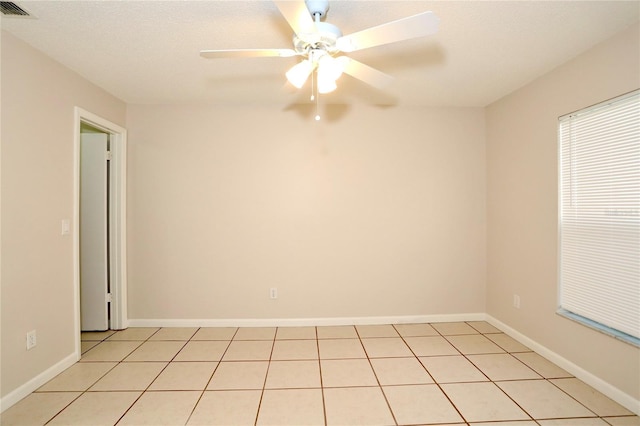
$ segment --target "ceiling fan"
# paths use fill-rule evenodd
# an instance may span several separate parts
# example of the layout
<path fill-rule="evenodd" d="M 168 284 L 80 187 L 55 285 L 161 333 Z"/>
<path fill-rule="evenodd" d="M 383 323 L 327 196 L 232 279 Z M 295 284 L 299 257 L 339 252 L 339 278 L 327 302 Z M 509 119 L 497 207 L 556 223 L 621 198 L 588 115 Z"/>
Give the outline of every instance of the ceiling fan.
<path fill-rule="evenodd" d="M 339 28 L 325 21 L 321 21 L 326 15 L 329 8 L 328 0 L 274 0 L 275 4 L 294 32 L 293 41 L 293 48 L 204 50 L 200 52 L 201 56 L 208 59 L 223 58 L 274 57 L 287 57 L 300 56 L 305 58 L 286 72 L 288 82 L 300 89 L 314 72 L 317 76 L 316 89 L 318 93 L 328 93 L 336 89 L 336 81 L 344 72 L 376 88 L 383 88 L 392 80 L 391 76 L 340 53 L 348 53 L 363 49 L 429 35 L 436 33 L 438 29 L 439 19 L 434 13 L 429 11 L 366 29 L 344 36 Z"/>

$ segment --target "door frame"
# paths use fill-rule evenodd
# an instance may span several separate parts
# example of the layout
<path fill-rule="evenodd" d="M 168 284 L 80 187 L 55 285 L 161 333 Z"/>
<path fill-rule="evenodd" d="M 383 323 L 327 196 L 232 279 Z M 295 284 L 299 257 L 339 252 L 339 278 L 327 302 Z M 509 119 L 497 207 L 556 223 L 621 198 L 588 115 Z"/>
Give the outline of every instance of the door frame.
<path fill-rule="evenodd" d="M 126 172 L 127 146 L 127 133 L 126 129 L 79 107 L 74 107 L 74 205 L 73 217 L 74 317 L 74 326 L 77 360 L 81 358 L 80 277 L 80 229 L 79 225 L 80 215 L 80 161 L 81 123 L 85 123 L 110 135 L 110 148 L 111 154 L 109 178 L 109 239 L 111 304 L 110 305 L 110 329 L 124 329 L 128 327 L 127 308 L 127 274 L 126 251 L 126 196 L 127 176 Z"/>

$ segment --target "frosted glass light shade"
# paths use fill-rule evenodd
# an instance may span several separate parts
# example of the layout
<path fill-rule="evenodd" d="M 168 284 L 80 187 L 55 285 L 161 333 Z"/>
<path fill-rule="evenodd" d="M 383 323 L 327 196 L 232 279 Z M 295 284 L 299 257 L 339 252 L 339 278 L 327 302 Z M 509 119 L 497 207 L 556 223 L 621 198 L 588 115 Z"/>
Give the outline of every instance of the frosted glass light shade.
<path fill-rule="evenodd" d="M 303 61 L 295 65 L 285 73 L 288 80 L 291 84 L 297 88 L 301 88 L 304 84 L 314 68 L 314 66 L 312 62 L 308 60 L 303 60 Z"/>
<path fill-rule="evenodd" d="M 337 87 L 335 80 L 327 78 L 323 78 L 321 77 L 322 73 L 318 72 L 318 82 L 317 84 L 318 92 L 322 94 L 329 93 L 335 90 Z"/>
<path fill-rule="evenodd" d="M 342 75 L 344 67 L 342 62 L 335 58 L 329 55 L 324 55 L 319 59 L 318 64 L 318 70 L 322 69 L 322 73 L 326 74 L 326 78 L 331 79 L 335 81 Z"/>

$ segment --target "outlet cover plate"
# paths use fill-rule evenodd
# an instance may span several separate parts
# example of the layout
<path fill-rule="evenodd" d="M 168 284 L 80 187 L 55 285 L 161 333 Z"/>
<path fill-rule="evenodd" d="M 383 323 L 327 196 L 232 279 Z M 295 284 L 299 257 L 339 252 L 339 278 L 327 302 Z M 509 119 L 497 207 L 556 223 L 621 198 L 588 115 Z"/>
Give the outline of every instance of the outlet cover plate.
<path fill-rule="evenodd" d="M 33 331 L 28 332 L 26 336 L 26 349 L 29 350 L 35 347 L 37 343 L 36 332 L 36 330 L 31 330 Z"/>

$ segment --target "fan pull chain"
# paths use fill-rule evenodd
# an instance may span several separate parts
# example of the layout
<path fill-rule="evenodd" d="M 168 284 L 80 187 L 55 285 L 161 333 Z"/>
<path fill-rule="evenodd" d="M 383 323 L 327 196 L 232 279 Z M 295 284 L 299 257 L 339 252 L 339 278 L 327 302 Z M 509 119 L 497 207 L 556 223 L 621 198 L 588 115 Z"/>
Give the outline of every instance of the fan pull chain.
<path fill-rule="evenodd" d="M 315 120 L 318 121 L 321 119 L 321 118 L 319 114 L 319 93 L 316 84 L 316 111 Z"/>

